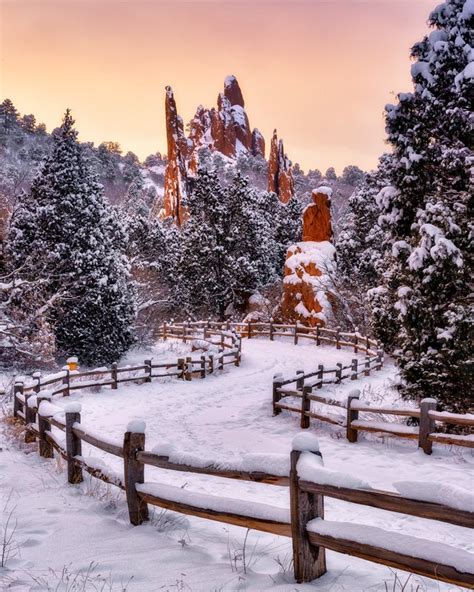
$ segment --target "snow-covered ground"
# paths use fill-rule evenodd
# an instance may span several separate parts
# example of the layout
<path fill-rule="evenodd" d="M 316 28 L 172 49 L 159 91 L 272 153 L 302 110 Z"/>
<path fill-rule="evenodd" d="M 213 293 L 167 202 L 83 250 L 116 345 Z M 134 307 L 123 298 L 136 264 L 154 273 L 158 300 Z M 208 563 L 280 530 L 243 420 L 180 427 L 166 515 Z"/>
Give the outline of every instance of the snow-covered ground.
<path fill-rule="evenodd" d="M 34 446 L 20 446 L 12 437 L 12 430 L 4 423 L 0 456 L 0 509 L 3 526 L 11 511 L 10 525 L 16 525 L 7 570 L 0 569 L 0 589 L 20 591 L 57 589 L 57 583 L 94 564 L 88 587 L 64 587 L 57 590 L 198 591 L 258 590 L 385 591 L 385 581 L 389 590 L 401 590 L 409 575 L 399 571 L 399 583 L 391 569 L 328 551 L 328 574 L 311 584 L 294 585 L 291 567 L 291 540 L 210 521 L 153 509 L 152 521 L 139 527 L 130 527 L 123 493 L 90 478 L 77 487 L 66 484 L 63 462 L 39 459 Z M 329 365 L 355 357 L 349 350 L 256 340 L 243 341 L 242 367 L 227 366 L 225 371 L 191 383 L 175 380 L 157 381 L 147 384 L 122 386 L 116 391 L 78 392 L 69 399 L 82 403 L 82 423 L 93 430 L 120 440 L 130 419 L 146 419 L 146 449 L 168 447 L 181 457 L 228 461 L 253 452 L 276 452 L 289 454 L 291 440 L 299 431 L 299 416 L 285 412 L 272 418 L 271 385 L 273 374 L 315 369 L 320 362 Z M 474 456 L 471 451 L 438 446 L 431 457 L 417 451 L 416 444 L 388 437 L 362 436 L 357 444 L 349 444 L 341 430 L 313 420 L 310 432 L 317 434 L 326 466 L 368 480 L 374 487 L 393 490 L 393 481 L 414 480 L 455 484 L 468 489 L 473 487 Z M 473 552 L 474 543 L 467 529 L 327 499 L 326 518 L 370 525 L 449 544 Z M 281 507 L 288 505 L 288 488 L 213 478 L 146 467 L 146 480 L 225 497 L 257 501 Z M 324 389 L 320 392 L 343 399 L 352 388 L 361 388 L 363 397 L 393 399 L 394 368 L 389 362 L 383 370 L 363 379 Z M 453 590 L 457 588 L 412 575 L 405 590 Z M 121 460 L 84 445 L 83 454 L 103 459 L 111 468 L 121 472 Z M 185 351 L 182 345 L 158 344 L 153 353 L 155 360 Z M 130 354 L 124 362 L 134 363 L 150 356 L 148 351 Z M 106 583 L 101 589 L 99 573 Z M 76 583 L 84 583 L 84 575 Z"/>

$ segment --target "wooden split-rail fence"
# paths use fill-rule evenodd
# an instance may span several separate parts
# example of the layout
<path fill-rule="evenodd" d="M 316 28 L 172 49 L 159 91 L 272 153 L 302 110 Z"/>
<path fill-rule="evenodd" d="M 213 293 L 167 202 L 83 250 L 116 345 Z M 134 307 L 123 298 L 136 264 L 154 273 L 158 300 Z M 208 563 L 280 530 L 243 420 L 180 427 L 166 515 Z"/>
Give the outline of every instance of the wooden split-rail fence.
<path fill-rule="evenodd" d="M 113 363 L 111 367 L 79 372 L 65 371 L 44 377 L 35 372 L 32 381 L 26 384 L 24 379 L 17 378 L 13 389 L 20 397 L 14 397 L 14 414 L 31 423 L 20 408 L 20 398 L 26 399 L 46 388 L 56 394 L 67 396 L 75 389 L 106 386 L 116 389 L 121 382 L 150 382 L 153 378 L 174 377 L 189 381 L 197 377 L 203 378 L 228 364 L 239 366 L 241 359 L 241 338 L 268 337 L 272 342 L 276 336 L 290 338 L 297 345 L 301 339 L 309 339 L 317 345 L 330 344 L 338 349 L 350 347 L 356 354 L 363 353 L 366 357 L 352 359 L 350 364 L 338 363 L 333 367 L 319 365 L 317 370 L 306 373 L 299 371 L 292 377 L 275 376 L 273 383 L 273 414 L 278 415 L 283 410 L 299 414 L 302 429 L 308 428 L 312 419 L 345 428 L 348 442 L 357 442 L 358 432 L 370 432 L 417 440 L 420 448 L 427 454 L 431 454 L 433 443 L 437 443 L 474 448 L 474 435 L 443 433 L 438 429 L 443 425 L 453 425 L 474 428 L 474 414 L 457 414 L 439 411 L 435 399 L 426 399 L 418 407 L 372 406 L 359 400 L 359 391 L 352 391 L 346 401 L 332 399 L 320 392 L 324 385 L 340 383 L 345 380 L 352 381 L 380 370 L 384 363 L 384 354 L 379 342 L 357 332 L 349 333 L 317 326 L 311 328 L 299 324 L 281 324 L 272 322 L 220 322 L 208 320 L 204 321 L 164 322 L 158 331 L 160 338 L 179 340 L 215 348 L 216 352 L 178 358 L 175 362 L 156 363 L 146 359 L 143 365 L 119 367 Z M 388 421 L 383 416 L 413 417 L 420 425 L 410 426 Z M 311 409 L 311 401 L 321 404 L 332 411 L 325 413 Z M 381 421 L 375 421 L 373 415 L 382 415 Z M 302 402 L 298 407 L 295 399 Z M 26 406 L 27 416 L 30 409 Z"/>
<path fill-rule="evenodd" d="M 145 422 L 131 422 L 121 442 L 96 433 L 82 424 L 79 404 L 70 403 L 63 408 L 51 403 L 51 393 L 39 393 L 31 400 L 15 394 L 24 410 L 16 415 L 20 421 L 31 420 L 25 427 L 31 439 L 38 442 L 39 455 L 51 459 L 55 452 L 67 462 L 68 483 L 75 484 L 82 482 L 84 471 L 125 491 L 130 522 L 138 526 L 148 519 L 150 505 L 189 515 L 292 538 L 294 575 L 297 582 L 309 582 L 326 573 L 326 549 L 462 586 L 474 589 L 474 569 L 465 569 L 465 565 L 474 565 L 473 556 L 459 549 L 404 535 L 400 545 L 399 534 L 377 528 L 324 520 L 324 499 L 328 497 L 351 503 L 470 528 L 474 528 L 474 513 L 430 501 L 408 498 L 392 492 L 328 484 L 327 480 L 309 479 L 305 471 L 305 481 L 300 477 L 298 469 L 302 454 L 314 456 L 317 463 L 322 456 L 314 444 L 303 446 L 307 438 L 293 446 L 286 474 L 272 474 L 264 470 L 273 463 L 271 458 L 264 459 L 257 468 L 253 461 L 247 471 L 240 466 L 223 468 L 221 464 L 195 466 L 174 461 L 169 457 L 145 450 Z M 236 500 L 208 494 L 195 494 L 187 488 L 146 482 L 145 466 L 181 472 L 289 487 L 289 508 L 283 514 L 268 504 L 246 502 L 235 508 Z M 119 474 L 82 454 L 83 442 L 123 460 L 123 473 Z M 435 545 L 434 555 L 427 559 L 426 545 Z M 360 531 L 368 533 L 363 541 L 360 537 Z"/>
<path fill-rule="evenodd" d="M 110 368 L 105 367 L 81 371 L 73 371 L 65 369 L 55 374 L 44 376 L 39 372 L 35 372 L 31 378 L 17 377 L 13 387 L 14 416 L 20 416 L 30 424 L 28 404 L 24 410 L 20 409 L 22 401 L 45 390 L 53 395 L 69 396 L 73 390 L 108 386 L 112 389 L 117 389 L 119 384 L 130 382 L 145 383 L 157 378 L 175 377 L 189 382 L 194 378 L 204 378 L 215 371 L 223 369 L 227 365 L 239 366 L 241 361 L 241 337 L 231 329 L 210 327 L 200 330 L 185 323 L 181 326 L 164 324 L 163 339 L 172 338 L 187 342 L 197 342 L 198 349 L 209 348 L 208 352 L 198 355 L 180 357 L 173 361 L 156 362 L 151 359 L 145 360 L 142 365 L 119 367 L 117 363 L 113 363 Z"/>

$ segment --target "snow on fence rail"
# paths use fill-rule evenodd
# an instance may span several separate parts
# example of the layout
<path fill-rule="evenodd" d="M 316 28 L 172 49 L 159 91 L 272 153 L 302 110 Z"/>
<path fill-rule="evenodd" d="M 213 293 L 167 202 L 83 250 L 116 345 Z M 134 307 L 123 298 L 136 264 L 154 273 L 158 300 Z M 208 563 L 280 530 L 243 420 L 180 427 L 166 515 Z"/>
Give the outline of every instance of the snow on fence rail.
<path fill-rule="evenodd" d="M 442 497 L 428 484 L 408 482 L 400 483 L 398 488 L 411 496 L 376 490 L 357 478 L 324 468 L 316 437 L 304 432 L 295 438 L 289 460 L 285 455 L 248 455 L 233 465 L 216 462 L 191 464 L 189 457 L 178 454 L 168 447 L 160 447 L 157 452 L 145 450 L 145 423 L 140 421 L 129 422 L 122 443 L 97 434 L 81 425 L 80 404 L 70 403 L 63 409 L 51 403 L 51 394 L 40 393 L 37 397 L 36 407 L 32 409 L 37 419 L 26 428 L 38 442 L 40 456 L 52 459 L 54 449 L 67 463 L 68 483 L 75 484 L 82 482 L 84 471 L 125 491 L 130 522 L 138 526 L 148 519 L 148 504 L 190 515 L 292 538 L 294 573 L 297 582 L 308 582 L 326 573 L 325 548 L 436 579 L 474 589 L 474 556 L 458 548 L 424 539 L 400 534 L 373 527 L 324 520 L 324 496 L 388 511 L 449 523 L 468 528 L 474 528 L 474 497 L 472 493 L 445 484 Z M 171 470 L 278 485 L 289 486 L 289 504 L 284 507 L 209 494 L 199 493 L 178 487 L 145 480 L 145 465 Z M 123 459 L 123 476 L 108 468 L 104 461 L 82 456 L 82 441 Z M 263 467 L 276 466 L 275 474 L 264 472 Z M 53 433 L 52 428 L 58 428 L 60 435 Z"/>
<path fill-rule="evenodd" d="M 170 337 L 186 341 L 198 341 L 206 346 L 215 347 L 217 351 L 204 354 L 198 357 L 194 356 L 181 357 L 176 360 L 155 363 L 150 358 L 141 365 L 119 367 L 115 362 L 109 368 L 105 367 L 82 371 L 74 371 L 66 370 L 43 377 L 38 371 L 32 375 L 32 382 L 25 383 L 25 379 L 17 378 L 13 387 L 14 417 L 20 417 L 31 424 L 29 399 L 42 392 L 50 393 L 54 396 L 69 396 L 71 391 L 86 388 L 108 386 L 117 390 L 118 384 L 132 381 L 151 382 L 153 378 L 175 377 L 189 381 L 194 377 L 204 378 L 218 369 L 223 369 L 225 365 L 232 364 L 239 367 L 241 359 L 241 341 L 239 336 L 231 330 L 212 330 L 202 332 L 186 324 L 173 333 L 177 326 L 170 326 L 163 339 Z"/>

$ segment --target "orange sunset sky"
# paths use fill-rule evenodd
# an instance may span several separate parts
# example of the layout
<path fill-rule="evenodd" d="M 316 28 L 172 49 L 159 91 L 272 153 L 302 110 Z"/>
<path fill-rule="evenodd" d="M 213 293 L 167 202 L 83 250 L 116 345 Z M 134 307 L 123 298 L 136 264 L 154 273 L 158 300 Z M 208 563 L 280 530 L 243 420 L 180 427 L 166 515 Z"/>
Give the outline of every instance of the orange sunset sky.
<path fill-rule="evenodd" d="M 242 88 L 251 125 L 261 129 L 268 143 L 273 127 L 277 127 L 290 158 L 305 169 L 335 166 L 339 173 L 346 164 L 356 164 L 366 169 L 374 167 L 384 147 L 383 105 L 394 100 L 394 93 L 411 89 L 409 47 L 427 32 L 426 19 L 437 0 L 339 0 L 323 1 L 255 0 L 171 1 L 149 0 L 0 0 L 1 35 L 0 96 L 11 98 L 21 113 L 32 113 L 50 129 L 58 125 L 66 107 L 72 108 L 82 140 L 92 141 L 115 140 L 142 158 L 155 151 L 165 151 L 164 88 L 168 83 L 173 87 L 180 114 L 188 122 L 199 103 L 212 107 L 228 73 L 236 75 Z"/>

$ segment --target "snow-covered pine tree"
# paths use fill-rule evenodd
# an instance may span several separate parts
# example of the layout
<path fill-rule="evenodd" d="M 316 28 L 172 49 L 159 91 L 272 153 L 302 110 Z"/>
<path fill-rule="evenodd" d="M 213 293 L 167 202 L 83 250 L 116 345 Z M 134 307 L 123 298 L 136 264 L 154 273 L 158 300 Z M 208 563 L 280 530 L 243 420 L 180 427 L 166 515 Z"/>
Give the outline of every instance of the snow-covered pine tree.
<path fill-rule="evenodd" d="M 378 169 L 373 172 L 366 174 L 361 184 L 354 192 L 349 199 L 347 211 L 342 221 L 340 230 L 336 239 L 337 258 L 338 262 L 336 283 L 345 317 L 353 330 L 356 326 L 364 332 L 369 331 L 370 310 L 367 304 L 367 291 L 378 285 L 381 280 L 383 268 L 383 255 L 385 247 L 384 234 L 378 223 L 378 218 L 380 214 L 376 199 L 380 191 L 387 183 L 386 169 L 390 160 L 390 155 L 386 154 L 381 157 Z M 392 327 L 393 323 L 379 328 L 388 330 Z M 384 343 L 390 335 L 385 334 Z"/>
<path fill-rule="evenodd" d="M 208 167 L 199 171 L 194 184 L 194 189 L 188 199 L 189 218 L 182 231 L 180 241 L 181 245 L 175 290 L 177 300 L 187 302 L 189 312 L 204 314 L 214 314 L 222 318 L 227 314 L 242 308 L 250 295 L 274 282 L 281 273 L 281 261 L 282 241 L 288 237 L 294 239 L 293 228 L 297 227 L 292 217 L 298 209 L 294 203 L 281 213 L 277 196 L 250 187 L 247 178 L 238 172 L 226 188 L 220 183 L 216 171 Z M 286 223 L 286 229 L 281 228 Z"/>
<path fill-rule="evenodd" d="M 293 195 L 286 204 L 282 203 L 275 194 L 272 194 L 272 200 L 276 200 L 276 215 L 272 218 L 272 222 L 275 226 L 275 238 L 277 251 L 276 260 L 276 267 L 280 275 L 284 265 L 288 248 L 301 240 L 302 228 L 302 216 L 303 208 L 301 202 Z"/>
<path fill-rule="evenodd" d="M 244 304 L 250 294 L 275 280 L 276 272 L 277 247 L 274 230 L 275 222 L 274 212 L 276 201 L 272 195 L 250 186 L 248 178 L 237 172 L 232 181 L 225 189 L 226 203 L 231 223 L 229 230 L 233 241 L 230 245 L 230 251 L 235 263 L 235 268 L 237 273 L 235 290 L 239 300 L 238 304 Z"/>
<path fill-rule="evenodd" d="M 116 214 L 104 201 L 101 187 L 92 173 L 79 143 L 71 114 L 67 111 L 62 124 L 54 133 L 54 145 L 51 153 L 32 185 L 30 192 L 22 197 L 12 217 L 6 248 L 9 266 L 17 278 L 25 281 L 25 285 L 34 280 L 38 287 L 36 298 L 48 304 L 48 321 L 54 332 L 59 357 L 75 354 L 85 365 L 116 361 L 133 343 L 132 326 L 134 315 L 134 296 L 129 286 L 127 262 L 123 254 L 125 236 Z M 16 300 L 16 306 L 22 308 L 23 300 L 20 295 Z"/>
<path fill-rule="evenodd" d="M 464 411 L 473 404 L 469 376 L 473 366 L 467 361 L 472 352 L 472 302 L 469 288 L 472 277 L 472 205 L 473 139 L 470 122 L 472 114 L 474 90 L 474 55 L 473 50 L 474 0 L 447 0 L 430 13 L 429 22 L 434 30 L 412 48 L 414 92 L 398 94 L 398 104 L 387 106 L 386 122 L 389 142 L 394 149 L 389 172 L 389 185 L 381 191 L 378 201 L 382 214 L 379 220 L 386 233 L 391 249 L 383 284 L 375 291 L 376 317 L 381 313 L 382 324 L 386 315 L 382 307 L 389 307 L 395 321 L 394 332 L 397 336 L 395 355 L 405 384 L 404 391 L 406 396 L 418 399 L 428 396 L 436 397 L 447 410 Z"/>
<path fill-rule="evenodd" d="M 186 305 L 186 314 L 196 312 L 207 314 L 217 314 L 220 318 L 224 318 L 227 306 L 232 302 L 232 291 L 235 272 L 233 262 L 228 252 L 231 239 L 228 230 L 230 222 L 225 202 L 225 192 L 214 170 L 201 168 L 198 172 L 192 192 L 187 201 L 189 218 L 181 232 L 177 282 L 174 287 L 175 298 Z"/>

